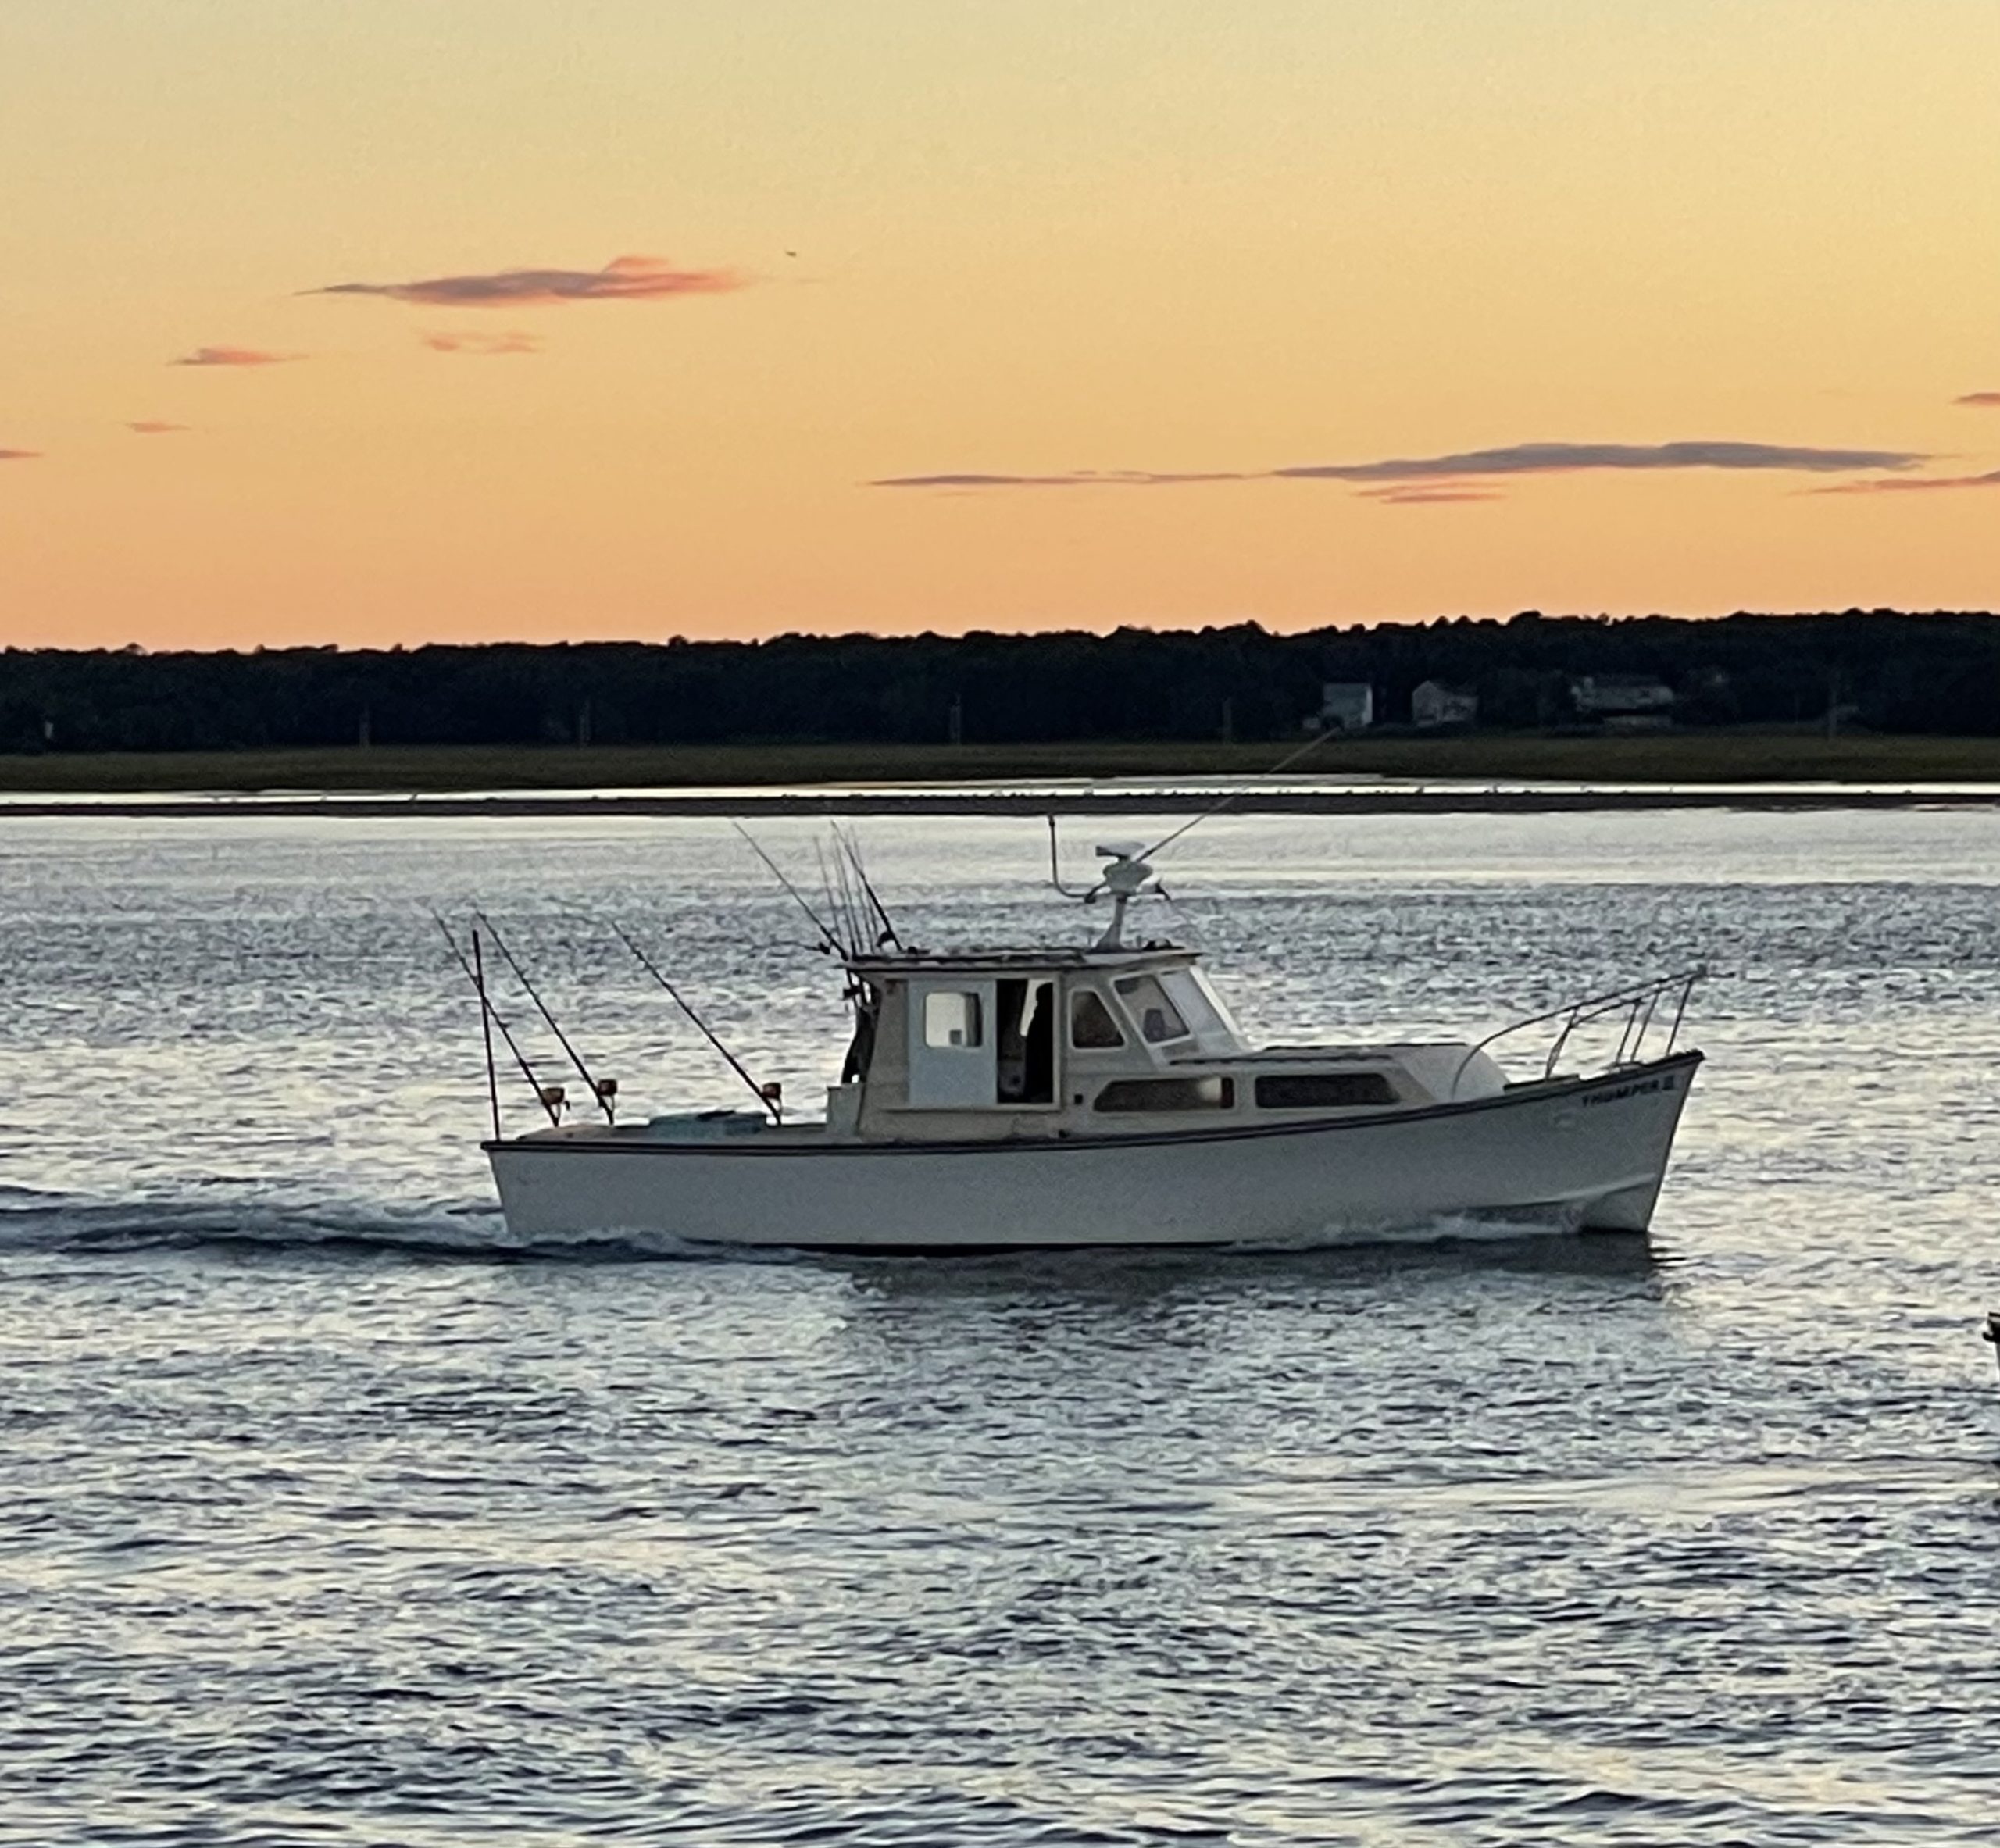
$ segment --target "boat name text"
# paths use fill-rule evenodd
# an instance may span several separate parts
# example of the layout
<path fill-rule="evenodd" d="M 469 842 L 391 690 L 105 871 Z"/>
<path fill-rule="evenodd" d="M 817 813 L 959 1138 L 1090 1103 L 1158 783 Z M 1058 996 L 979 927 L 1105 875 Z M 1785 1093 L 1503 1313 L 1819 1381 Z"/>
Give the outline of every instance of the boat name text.
<path fill-rule="evenodd" d="M 1641 1080 L 1634 1080 L 1612 1090 L 1585 1095 L 1580 1101 L 1585 1108 L 1616 1103 L 1638 1095 L 1672 1090 L 1676 1088 L 1675 1076 L 1670 1073 Z"/>

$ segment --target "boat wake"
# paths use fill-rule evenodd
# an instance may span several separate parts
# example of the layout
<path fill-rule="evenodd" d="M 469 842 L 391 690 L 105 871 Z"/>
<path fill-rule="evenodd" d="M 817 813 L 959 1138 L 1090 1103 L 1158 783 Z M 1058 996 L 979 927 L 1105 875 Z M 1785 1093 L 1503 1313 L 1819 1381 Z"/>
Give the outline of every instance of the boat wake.
<path fill-rule="evenodd" d="M 200 1249 L 403 1256 L 486 1262 L 561 1258 L 573 1261 L 700 1258 L 718 1254 L 666 1234 L 607 1235 L 553 1241 L 518 1238 L 509 1233 L 497 1205 L 485 1200 L 402 1203 L 291 1200 L 232 1201 L 177 1198 L 108 1201 L 17 1188 L 0 1188 L 0 1253 L 37 1250 L 95 1254 Z"/>
<path fill-rule="evenodd" d="M 1555 1215 L 1448 1215 L 1403 1227 L 1331 1226 L 1302 1240 L 1189 1247 L 1131 1246 L 1020 1250 L 830 1254 L 792 1247 L 700 1242 L 654 1230 L 528 1237 L 511 1234 L 497 1205 L 478 1199 L 418 1203 L 166 1198 L 112 1201 L 17 1187 L 0 1187 L 0 1256 L 15 1250 L 99 1254 L 190 1250 L 398 1257 L 476 1262 L 695 1262 L 970 1265 L 998 1261 L 1046 1265 L 1120 1256 L 1189 1265 L 1225 1256 L 1243 1261 L 1334 1252 L 1393 1254 L 1472 1250 L 1499 1261 L 1538 1248 L 1602 1247 L 1604 1257 L 1648 1247 L 1639 1236 L 1578 1233 L 1571 1221 Z"/>
<path fill-rule="evenodd" d="M 1319 1250 L 1361 1246 L 1513 1243 L 1538 1239 L 1578 1236 L 1582 1232 L 1580 1215 L 1572 1208 L 1552 1208 L 1543 1210 L 1518 1209 L 1506 1211 L 1440 1212 L 1402 1224 L 1333 1222 L 1298 1239 L 1270 1241 L 1245 1241 L 1228 1247 L 1244 1253 Z"/>

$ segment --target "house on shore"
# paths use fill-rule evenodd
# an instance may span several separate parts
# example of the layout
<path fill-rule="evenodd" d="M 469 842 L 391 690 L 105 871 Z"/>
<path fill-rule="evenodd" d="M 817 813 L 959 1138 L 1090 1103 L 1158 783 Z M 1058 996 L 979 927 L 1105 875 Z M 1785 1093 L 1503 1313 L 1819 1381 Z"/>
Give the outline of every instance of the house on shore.
<path fill-rule="evenodd" d="M 1671 725 L 1676 697 L 1671 688 L 1655 676 L 1606 674 L 1580 676 L 1570 680 L 1571 707 L 1578 718 L 1596 722 L 1609 731 L 1662 730 Z"/>
<path fill-rule="evenodd" d="M 1323 682 L 1320 711 L 1309 722 L 1309 729 L 1323 731 L 1356 732 L 1370 729 L 1375 720 L 1373 686 L 1368 683 Z"/>
<path fill-rule="evenodd" d="M 1471 726 L 1477 722 L 1479 699 L 1475 690 L 1433 679 L 1423 681 L 1412 691 L 1411 699 L 1412 722 L 1420 730 Z"/>

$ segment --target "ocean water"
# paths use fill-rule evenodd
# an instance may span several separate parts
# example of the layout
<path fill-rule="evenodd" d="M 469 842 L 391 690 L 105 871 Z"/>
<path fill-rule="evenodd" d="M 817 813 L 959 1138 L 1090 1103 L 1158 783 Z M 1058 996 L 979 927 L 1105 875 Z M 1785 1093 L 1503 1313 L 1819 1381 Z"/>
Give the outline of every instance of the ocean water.
<path fill-rule="evenodd" d="M 0 1844 L 261 1844 L 1757 1843 L 2000 1842 L 2000 1382 L 1977 1327 L 2000 1280 L 2000 815 L 1920 812 L 1213 820 L 1170 856 L 1174 901 L 1141 922 L 1200 942 L 1245 1022 L 1261 1034 L 1484 1029 L 1579 991 L 1703 961 L 1691 1036 L 1708 1051 L 1652 1239 L 1437 1239 L 1300 1253 L 875 1261 L 509 1243 L 477 1151 L 486 1107 L 476 1013 L 425 907 L 486 906 L 591 1057 L 639 1108 L 738 1102 L 741 1088 L 605 928 L 616 918 L 684 983 L 755 1070 L 808 1098 L 841 1051 L 838 983 L 785 898 L 723 823 L 638 819 L 9 819 L 0 836 Z M 1017 819 L 862 823 L 869 862 L 909 937 L 939 943 L 1084 929 L 1045 887 L 1042 832 Z M 809 875 L 816 831 L 773 821 L 766 844 Z"/>

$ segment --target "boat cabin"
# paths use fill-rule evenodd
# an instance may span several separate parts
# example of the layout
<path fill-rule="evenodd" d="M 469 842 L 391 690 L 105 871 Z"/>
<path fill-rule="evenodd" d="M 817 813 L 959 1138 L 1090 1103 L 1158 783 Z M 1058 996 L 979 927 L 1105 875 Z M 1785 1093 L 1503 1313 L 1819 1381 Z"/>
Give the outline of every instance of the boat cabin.
<path fill-rule="evenodd" d="M 1498 1068 L 1463 1044 L 1252 1048 L 1188 948 L 1155 946 L 884 954 L 848 965 L 856 995 L 856 1029 L 839 1085 L 829 1088 L 827 1132 L 870 1140 L 959 1140 L 1170 1133 L 1242 1126 L 1245 1116 L 1273 1121 L 1420 1105 L 1500 1088 Z"/>

